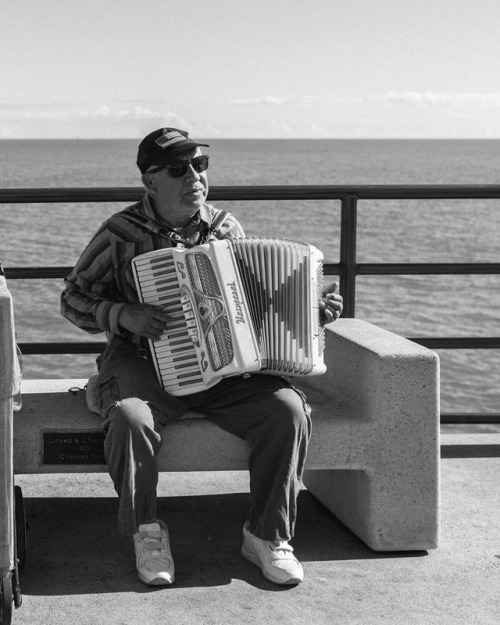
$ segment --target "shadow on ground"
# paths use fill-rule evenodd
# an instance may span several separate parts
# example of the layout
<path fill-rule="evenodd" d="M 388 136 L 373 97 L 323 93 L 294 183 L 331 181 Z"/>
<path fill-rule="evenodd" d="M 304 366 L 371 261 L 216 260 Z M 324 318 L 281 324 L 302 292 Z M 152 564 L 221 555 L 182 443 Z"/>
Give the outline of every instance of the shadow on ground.
<path fill-rule="evenodd" d="M 136 575 L 132 539 L 119 535 L 116 528 L 117 498 L 30 498 L 25 500 L 26 515 L 29 528 L 26 565 L 21 574 L 22 592 L 26 595 L 41 596 L 128 592 L 145 593 L 158 591 L 139 582 Z M 173 497 L 160 497 L 158 514 L 169 526 L 172 550 L 176 565 L 176 588 L 205 587 L 226 585 L 237 579 L 266 590 L 287 591 L 266 581 L 258 569 L 241 557 L 242 528 L 249 505 L 249 495 L 245 493 Z M 423 556 L 427 552 L 377 553 L 372 551 L 334 517 L 308 491 L 301 491 L 299 498 L 299 518 L 293 543 L 297 557 L 304 562 Z"/>

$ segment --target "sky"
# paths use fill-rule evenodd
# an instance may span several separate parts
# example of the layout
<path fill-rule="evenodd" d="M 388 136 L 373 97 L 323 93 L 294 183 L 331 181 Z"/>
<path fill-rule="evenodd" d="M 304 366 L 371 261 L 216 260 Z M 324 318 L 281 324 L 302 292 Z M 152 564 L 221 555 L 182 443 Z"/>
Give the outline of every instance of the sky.
<path fill-rule="evenodd" d="M 158 127 L 169 126 L 185 129 L 198 138 L 500 138 L 500 0 L 0 0 L 0 138 L 139 138 Z"/>

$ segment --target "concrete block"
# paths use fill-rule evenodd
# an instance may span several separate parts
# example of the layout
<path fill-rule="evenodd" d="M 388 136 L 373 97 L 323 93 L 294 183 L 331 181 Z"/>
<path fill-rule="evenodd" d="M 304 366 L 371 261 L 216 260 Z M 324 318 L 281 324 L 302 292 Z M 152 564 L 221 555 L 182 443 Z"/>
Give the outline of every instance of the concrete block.
<path fill-rule="evenodd" d="M 321 380 L 309 377 L 302 387 L 311 397 L 311 391 L 324 393 L 322 402 L 314 401 L 314 432 L 310 449 L 311 459 L 304 477 L 304 484 L 332 512 L 374 550 L 385 551 L 433 549 L 439 543 L 439 360 L 434 352 L 360 320 L 344 320 L 327 333 L 328 372 Z M 336 401 L 347 407 L 348 420 L 338 420 Z M 336 453 L 328 460 L 328 449 L 343 449 L 342 463 Z M 315 466 L 316 459 L 322 460 Z"/>

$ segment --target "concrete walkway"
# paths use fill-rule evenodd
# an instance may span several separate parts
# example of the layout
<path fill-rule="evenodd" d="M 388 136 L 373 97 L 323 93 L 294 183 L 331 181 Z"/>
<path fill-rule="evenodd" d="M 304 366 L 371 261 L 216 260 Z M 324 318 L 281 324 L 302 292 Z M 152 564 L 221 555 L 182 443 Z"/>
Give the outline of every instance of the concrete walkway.
<path fill-rule="evenodd" d="M 372 552 L 333 517 L 304 489 L 299 496 L 299 520 L 293 547 L 304 566 L 306 581 L 298 587 L 281 588 L 265 581 L 259 570 L 240 556 L 241 532 L 248 505 L 248 485 L 246 473 L 193 473 L 161 475 L 159 514 L 169 524 L 177 578 L 175 586 L 153 590 L 136 579 L 132 541 L 117 534 L 115 527 L 116 498 L 108 476 L 96 474 L 16 476 L 16 483 L 23 491 L 29 528 L 27 563 L 21 574 L 23 605 L 13 614 L 14 625 L 148 625 L 170 623 L 177 625 L 237 625 L 251 623 L 294 625 L 359 624 L 486 625 L 500 622 L 500 433 L 442 436 L 442 516 L 440 548 L 430 552 L 381 554 Z"/>

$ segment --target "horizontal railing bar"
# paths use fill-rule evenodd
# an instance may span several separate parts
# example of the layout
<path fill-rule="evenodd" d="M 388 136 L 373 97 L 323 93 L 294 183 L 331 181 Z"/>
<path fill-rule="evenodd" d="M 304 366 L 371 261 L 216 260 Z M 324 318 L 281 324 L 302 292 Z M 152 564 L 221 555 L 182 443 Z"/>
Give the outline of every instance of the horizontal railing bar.
<path fill-rule="evenodd" d="M 441 424 L 500 424 L 500 414 L 494 413 L 472 413 L 466 414 L 444 413 L 440 415 L 440 420 Z"/>
<path fill-rule="evenodd" d="M 415 264 L 393 263 L 389 264 L 382 263 L 378 264 L 357 264 L 357 275 L 426 275 L 430 274 L 437 275 L 484 274 L 500 274 L 500 263 L 475 263 L 461 264 L 449 263 Z M 4 267 L 5 274 L 8 279 L 40 279 L 63 278 L 72 270 L 72 266 L 49 266 L 45 267 Z M 324 263 L 323 267 L 325 275 L 341 275 L 343 271 L 342 265 L 338 263 Z"/>
<path fill-rule="evenodd" d="M 79 188 L 34 188 L 0 189 L 0 203 L 55 203 L 78 202 L 135 202 L 139 200 L 143 197 L 145 191 L 143 187 L 81 187 Z"/>
<path fill-rule="evenodd" d="M 459 275 L 473 274 L 477 275 L 500 274 L 500 263 L 431 263 L 425 264 L 383 263 L 375 264 L 358 264 L 356 268 L 357 275 L 369 275 L 373 276 L 382 275 Z M 8 279 L 40 279 L 63 278 L 72 270 L 72 266 L 23 267 L 4 267 L 5 274 Z M 342 263 L 324 263 L 323 267 L 325 275 L 341 275 L 343 271 Z"/>
<path fill-rule="evenodd" d="M 4 267 L 5 275 L 7 279 L 49 279 L 62 278 L 68 275 L 74 267 L 68 266 L 48 266 L 46 267 Z"/>
<path fill-rule="evenodd" d="M 267 185 L 263 186 L 210 186 L 208 197 L 209 201 L 264 200 L 319 200 L 340 199 L 348 197 L 355 197 L 360 200 L 367 199 L 489 199 L 500 198 L 500 185 L 334 185 L 305 185 L 301 186 L 289 185 Z M 24 188 L 0 189 L 0 203 L 53 203 L 76 202 L 119 202 L 138 201 L 145 193 L 144 187 L 92 187 L 70 188 Z"/>
<path fill-rule="evenodd" d="M 30 343 L 18 343 L 18 347 L 23 355 L 39 355 L 62 354 L 97 354 L 102 352 L 106 348 L 107 342 L 32 342 Z"/>
<path fill-rule="evenodd" d="M 409 340 L 433 350 L 440 349 L 500 349 L 500 337 L 436 337 L 414 338 L 408 337 Z"/>
<path fill-rule="evenodd" d="M 432 349 L 500 349 L 500 337 L 494 337 L 425 337 L 423 338 L 407 338 L 411 341 Z M 106 345 L 105 342 L 32 342 L 28 343 L 18 343 L 22 353 L 27 355 L 54 354 L 91 353 L 98 353 L 103 350 Z"/>
<path fill-rule="evenodd" d="M 369 199 L 453 199 L 500 198 L 500 185 L 347 185 L 324 185 L 294 186 L 270 185 L 268 186 L 244 187 L 240 186 L 212 187 L 209 192 L 209 199 L 214 200 L 250 199 L 261 200 L 271 199 L 298 200 L 341 199 L 352 197 L 360 200 Z"/>
<path fill-rule="evenodd" d="M 423 275 L 432 274 L 436 275 L 485 274 L 500 274 L 500 263 L 434 263 L 430 264 L 379 263 L 375 264 L 357 264 L 357 275 Z M 28 279 L 63 278 L 72 270 L 72 266 L 49 266 L 45 267 L 4 267 L 5 274 L 10 279 Z M 340 275 L 343 270 L 341 263 L 324 263 L 323 267 L 325 275 Z"/>
<path fill-rule="evenodd" d="M 23 267 L 3 267 L 6 278 L 10 280 L 15 279 L 53 279 L 64 278 L 72 271 L 73 267 L 69 266 L 57 266 L 35 267 Z M 340 275 L 343 270 L 340 263 L 324 263 L 323 267 L 325 275 Z"/>
<path fill-rule="evenodd" d="M 356 268 L 358 275 L 426 275 L 433 274 L 437 275 L 464 274 L 500 274 L 500 263 L 484 263 L 359 263 Z"/>

